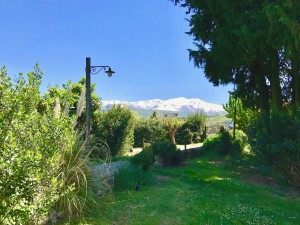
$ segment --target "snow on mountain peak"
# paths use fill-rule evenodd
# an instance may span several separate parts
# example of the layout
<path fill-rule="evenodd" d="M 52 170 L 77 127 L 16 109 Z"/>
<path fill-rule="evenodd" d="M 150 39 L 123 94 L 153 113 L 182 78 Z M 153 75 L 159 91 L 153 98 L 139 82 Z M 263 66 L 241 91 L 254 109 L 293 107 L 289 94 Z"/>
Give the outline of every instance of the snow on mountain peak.
<path fill-rule="evenodd" d="M 182 97 L 165 100 L 156 99 L 143 101 L 132 102 L 115 100 L 109 101 L 103 101 L 102 106 L 102 110 L 106 110 L 110 108 L 114 105 L 124 105 L 128 106 L 131 110 L 150 110 L 171 111 L 181 112 L 185 113 L 192 114 L 199 112 L 206 114 L 214 114 L 225 113 L 225 112 L 222 106 L 216 104 L 208 103 L 197 98 L 193 98 L 189 99 Z"/>

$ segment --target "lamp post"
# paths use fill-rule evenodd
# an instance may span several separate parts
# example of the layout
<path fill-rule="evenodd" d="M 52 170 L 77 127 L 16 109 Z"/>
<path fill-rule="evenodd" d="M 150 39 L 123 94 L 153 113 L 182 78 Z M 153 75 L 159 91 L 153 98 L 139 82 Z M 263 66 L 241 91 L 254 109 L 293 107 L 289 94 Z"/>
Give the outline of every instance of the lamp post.
<path fill-rule="evenodd" d="M 237 102 L 236 93 L 234 99 L 235 99 L 234 102 L 234 113 L 233 118 L 234 116 L 233 121 L 233 140 L 235 140 L 235 136 L 236 126 L 236 100 Z"/>
<path fill-rule="evenodd" d="M 234 85 L 234 92 L 229 91 L 229 94 L 234 97 L 234 105 L 233 120 L 233 140 L 235 140 L 236 126 L 236 105 L 237 97 L 235 91 L 235 83 Z"/>
<path fill-rule="evenodd" d="M 91 84 L 90 79 L 91 81 L 90 75 L 93 74 L 97 74 L 102 70 L 104 70 L 110 78 L 115 72 L 111 70 L 110 66 L 91 66 L 91 59 L 90 57 L 86 57 L 86 139 L 87 141 L 90 135 L 90 127 L 91 109 L 92 105 L 91 104 L 91 90 L 90 88 Z"/>

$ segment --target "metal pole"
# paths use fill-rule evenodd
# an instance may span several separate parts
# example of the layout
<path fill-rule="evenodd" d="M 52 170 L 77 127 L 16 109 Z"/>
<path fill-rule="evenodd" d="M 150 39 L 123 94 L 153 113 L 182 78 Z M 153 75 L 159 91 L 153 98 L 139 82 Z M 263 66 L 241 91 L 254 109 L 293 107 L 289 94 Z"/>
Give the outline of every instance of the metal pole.
<path fill-rule="evenodd" d="M 236 104 L 237 100 L 236 89 L 236 75 L 234 78 L 234 97 L 233 95 L 234 99 L 234 108 L 233 123 L 233 140 L 235 140 L 236 126 Z"/>
<path fill-rule="evenodd" d="M 234 105 L 234 113 L 233 118 L 234 116 L 233 121 L 233 140 L 235 140 L 235 136 L 236 126 L 236 103 L 237 99 L 235 96 Z"/>
<path fill-rule="evenodd" d="M 90 126 L 91 108 L 91 96 L 90 83 L 91 65 L 91 59 L 90 57 L 86 57 L 86 139 L 87 141 L 90 135 Z"/>

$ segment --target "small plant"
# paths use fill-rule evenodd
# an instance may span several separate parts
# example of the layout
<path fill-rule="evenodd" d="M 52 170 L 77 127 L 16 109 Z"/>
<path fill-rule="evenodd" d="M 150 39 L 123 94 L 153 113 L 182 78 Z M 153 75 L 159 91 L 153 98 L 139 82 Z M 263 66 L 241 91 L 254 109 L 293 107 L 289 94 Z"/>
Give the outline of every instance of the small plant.
<path fill-rule="evenodd" d="M 217 150 L 217 151 L 219 150 L 220 142 L 220 136 L 221 135 L 218 134 L 214 135 L 208 138 L 203 142 L 202 149 L 206 151 Z"/>
<path fill-rule="evenodd" d="M 140 187 L 153 184 L 154 180 L 153 175 L 149 170 L 146 174 L 145 171 L 141 169 L 143 168 L 134 165 L 130 165 L 121 168 L 115 173 L 114 184 L 114 189 L 117 191 L 131 190 L 135 190 L 135 189 L 137 185 Z"/>
<path fill-rule="evenodd" d="M 216 135 L 210 137 L 205 140 L 203 144 L 202 149 L 207 150 L 213 150 L 218 152 L 222 155 L 225 156 L 229 156 L 233 159 L 239 159 L 244 149 L 247 144 L 248 139 L 245 133 L 239 130 L 236 130 L 235 139 L 236 140 L 233 140 L 232 131 L 228 131 L 221 127 L 220 129 L 220 133 Z"/>
<path fill-rule="evenodd" d="M 182 154 L 181 150 L 177 149 L 176 145 L 171 143 L 165 142 L 161 142 L 163 143 L 154 143 L 152 146 L 154 156 L 155 155 L 157 155 L 162 158 L 162 159 L 164 166 L 173 165 L 177 165 L 181 164 L 182 160 Z"/>
<path fill-rule="evenodd" d="M 224 127 L 220 127 L 220 146 L 219 150 L 222 156 L 223 155 L 229 155 L 229 154 L 231 150 L 232 142 L 232 138 L 230 134 Z"/>
<path fill-rule="evenodd" d="M 142 167 L 144 171 L 146 171 L 150 168 L 149 167 L 153 165 L 154 158 L 153 153 L 151 146 L 150 144 L 149 146 L 145 147 L 141 152 L 135 155 L 132 159 L 132 163 L 137 166 L 141 166 Z"/>

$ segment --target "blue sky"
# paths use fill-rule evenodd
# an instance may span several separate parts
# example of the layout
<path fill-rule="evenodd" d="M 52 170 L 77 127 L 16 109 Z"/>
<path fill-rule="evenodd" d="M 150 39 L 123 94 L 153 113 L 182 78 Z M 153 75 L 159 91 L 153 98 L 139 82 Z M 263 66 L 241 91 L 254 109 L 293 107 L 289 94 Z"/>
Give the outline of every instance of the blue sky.
<path fill-rule="evenodd" d="M 185 34 L 189 27 L 186 19 L 185 9 L 173 5 L 171 1 L 165 0 L 75 0 L 71 1 L 53 0 L 0 0 L 0 9 L 1 13 L 0 24 L 1 29 L 0 42 L 0 66 L 5 65 L 8 70 L 8 74 L 13 77 L 20 72 L 32 71 L 34 65 L 37 61 L 44 72 L 42 90 L 43 91 L 50 85 L 60 85 L 70 80 L 75 82 L 85 75 L 85 57 L 91 57 L 92 65 L 109 65 L 116 72 L 113 77 L 109 78 L 103 73 L 92 75 L 92 82 L 96 83 L 96 92 L 104 100 L 116 100 L 133 101 L 155 99 L 166 99 L 178 97 L 199 98 L 205 101 L 218 104 L 228 102 L 228 91 L 232 87 L 215 87 L 207 81 L 201 69 L 194 68 L 193 62 L 189 62 L 187 48 L 193 48 L 192 38 Z"/>

